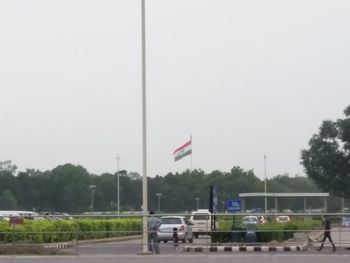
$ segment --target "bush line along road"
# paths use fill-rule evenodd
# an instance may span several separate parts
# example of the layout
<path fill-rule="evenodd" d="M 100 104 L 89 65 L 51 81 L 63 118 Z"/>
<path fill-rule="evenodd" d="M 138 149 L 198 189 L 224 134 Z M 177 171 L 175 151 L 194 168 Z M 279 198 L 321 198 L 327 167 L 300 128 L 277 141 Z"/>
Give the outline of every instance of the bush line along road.
<path fill-rule="evenodd" d="M 49 243 L 66 242 L 70 242 L 70 247 L 81 244 L 85 240 L 92 242 L 96 241 L 103 242 L 113 241 L 112 238 L 126 236 L 141 235 L 141 219 L 132 218 L 121 218 L 119 219 L 87 219 L 49 220 L 26 220 L 23 225 L 10 226 L 7 221 L 0 221 L 0 238 L 4 244 L 14 244 L 18 246 L 35 243 L 40 244 L 46 244 L 46 247 L 50 247 Z M 247 230 L 243 224 L 238 231 L 238 225 L 232 231 L 232 214 L 228 218 L 219 220 L 220 228 L 211 233 L 211 238 L 205 238 L 201 237 L 195 240 L 194 244 L 183 244 L 182 248 L 186 251 L 191 252 L 204 251 L 213 252 L 230 252 L 241 251 L 286 251 L 293 250 L 300 251 L 306 249 L 306 237 L 298 242 L 290 244 L 291 249 L 285 249 L 286 245 L 286 240 L 293 238 L 293 234 L 297 233 L 305 232 L 321 234 L 320 230 L 314 230 L 321 225 L 319 218 L 312 219 L 309 217 L 291 216 L 291 222 L 287 223 L 273 223 L 257 224 L 256 239 L 249 242 L 256 242 L 255 247 L 260 246 L 262 248 L 238 248 L 238 243 L 243 244 L 250 240 L 246 239 Z M 333 239 L 338 246 L 342 243 L 342 247 L 350 244 L 350 238 L 347 240 L 349 228 L 334 228 L 338 230 L 333 230 Z M 312 236 L 313 242 L 318 245 L 319 236 Z M 127 243 L 133 247 L 140 247 L 140 241 L 137 243 Z M 9 246 L 9 254 L 14 253 L 13 247 Z M 116 247 L 123 245 L 127 241 L 123 240 Z M 303 248 L 295 247 L 299 245 L 302 240 Z M 213 245 L 211 249 L 207 246 L 213 241 Z M 59 251 L 66 246 L 58 247 Z M 1 252 L 6 255 L 6 250 Z M 252 243 L 247 247 L 253 247 Z M 135 249 L 132 253 L 136 253 Z M 120 251 L 122 255 L 124 251 Z"/>

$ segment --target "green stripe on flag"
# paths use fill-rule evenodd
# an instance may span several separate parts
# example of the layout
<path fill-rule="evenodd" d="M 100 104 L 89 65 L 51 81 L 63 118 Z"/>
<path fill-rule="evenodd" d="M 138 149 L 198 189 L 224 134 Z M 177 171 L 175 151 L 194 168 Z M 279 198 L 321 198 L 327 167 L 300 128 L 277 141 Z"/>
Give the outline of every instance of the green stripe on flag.
<path fill-rule="evenodd" d="M 191 149 L 183 153 L 176 156 L 175 158 L 175 162 L 191 154 L 192 154 L 192 150 Z"/>

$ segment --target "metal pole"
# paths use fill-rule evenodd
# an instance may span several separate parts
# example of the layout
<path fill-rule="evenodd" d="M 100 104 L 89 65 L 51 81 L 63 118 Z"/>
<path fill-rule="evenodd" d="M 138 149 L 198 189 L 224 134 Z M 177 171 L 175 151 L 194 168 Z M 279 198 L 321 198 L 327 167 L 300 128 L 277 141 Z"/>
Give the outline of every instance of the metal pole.
<path fill-rule="evenodd" d="M 94 191 L 96 187 L 96 185 L 89 185 L 89 187 L 91 191 L 91 211 L 94 212 Z"/>
<path fill-rule="evenodd" d="M 147 218 L 148 206 L 147 199 L 148 195 L 147 190 L 147 138 L 146 105 L 146 28 L 145 21 L 146 23 L 145 14 L 145 0 L 141 0 L 141 31 L 142 35 L 141 40 L 142 38 L 142 72 L 142 139 L 143 145 L 142 149 L 143 161 L 143 203 L 142 207 L 143 211 L 143 246 L 142 244 L 143 249 L 143 253 L 148 253 L 148 243 L 147 245 L 148 239 Z"/>
<path fill-rule="evenodd" d="M 117 160 L 117 206 L 118 216 L 120 213 L 120 188 L 119 173 L 119 164 L 120 158 L 119 153 L 116 158 Z"/>
<path fill-rule="evenodd" d="M 191 158 L 190 163 L 191 161 L 190 168 L 191 173 L 193 170 L 193 156 L 192 158 L 193 154 L 193 150 L 192 137 L 192 133 L 190 137 L 191 143 Z"/>
<path fill-rule="evenodd" d="M 158 196 L 158 213 L 160 213 L 160 196 Z"/>
<path fill-rule="evenodd" d="M 91 189 L 91 211 L 94 212 L 94 191 L 95 190 Z"/>
<path fill-rule="evenodd" d="M 157 193 L 156 195 L 158 198 L 158 213 L 160 213 L 160 199 L 162 194 L 161 193 Z"/>
<path fill-rule="evenodd" d="M 198 197 L 194 199 L 196 199 L 196 207 L 198 211 L 199 208 L 199 202 L 200 198 Z"/>
<path fill-rule="evenodd" d="M 275 197 L 275 210 L 277 214 L 278 212 L 278 204 L 277 197 Z"/>
<path fill-rule="evenodd" d="M 267 185 L 266 170 L 266 152 L 264 155 L 264 190 L 265 196 L 264 200 L 265 204 L 265 214 L 267 211 L 267 195 L 266 197 L 267 191 Z"/>

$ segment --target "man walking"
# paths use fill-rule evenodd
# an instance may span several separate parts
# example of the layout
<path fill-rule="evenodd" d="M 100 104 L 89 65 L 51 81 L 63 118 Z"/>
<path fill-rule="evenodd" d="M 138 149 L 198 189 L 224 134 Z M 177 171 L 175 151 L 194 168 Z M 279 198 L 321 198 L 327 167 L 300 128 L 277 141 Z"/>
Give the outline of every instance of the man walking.
<path fill-rule="evenodd" d="M 321 246 L 316 250 L 321 251 L 327 238 L 331 243 L 333 247 L 332 251 L 336 251 L 336 248 L 333 241 L 332 242 L 331 233 L 331 223 L 329 218 L 327 217 L 323 217 L 323 218 L 324 236 L 321 242 Z"/>
<path fill-rule="evenodd" d="M 161 224 L 161 220 L 158 218 L 154 216 L 154 211 L 150 211 L 149 214 L 152 215 L 148 218 L 147 222 L 148 230 L 148 247 L 150 252 L 153 252 L 157 254 L 160 254 L 159 247 L 159 243 L 157 233 L 158 229 Z"/>

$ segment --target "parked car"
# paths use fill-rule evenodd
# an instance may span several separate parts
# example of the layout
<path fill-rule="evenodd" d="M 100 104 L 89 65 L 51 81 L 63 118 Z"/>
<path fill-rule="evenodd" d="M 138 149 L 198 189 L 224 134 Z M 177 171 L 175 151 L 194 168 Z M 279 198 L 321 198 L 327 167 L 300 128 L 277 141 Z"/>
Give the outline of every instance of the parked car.
<path fill-rule="evenodd" d="M 277 216 L 275 219 L 276 222 L 281 223 L 285 223 L 290 222 L 290 217 L 288 216 Z"/>
<path fill-rule="evenodd" d="M 257 224 L 259 223 L 259 219 L 258 216 L 244 216 L 242 220 L 242 223 L 247 225 L 248 224 Z"/>
<path fill-rule="evenodd" d="M 264 216 L 259 216 L 261 215 L 257 216 L 260 224 L 263 224 L 267 222 Z"/>
<path fill-rule="evenodd" d="M 212 228 L 212 222 L 214 225 L 214 216 L 206 209 L 200 209 L 196 211 L 193 211 L 190 218 L 190 222 L 192 223 L 192 226 L 194 237 L 198 238 L 199 235 L 210 235 Z M 218 229 L 218 221 L 215 221 L 215 228 Z"/>
<path fill-rule="evenodd" d="M 162 223 L 158 230 L 158 239 L 159 241 L 163 241 L 165 243 L 170 240 L 173 240 L 173 228 L 175 227 L 177 228 L 178 236 L 179 240 L 183 242 L 184 243 L 188 240 L 191 244 L 193 241 L 193 233 L 190 221 L 189 221 L 183 216 L 162 216 L 161 219 Z"/>

